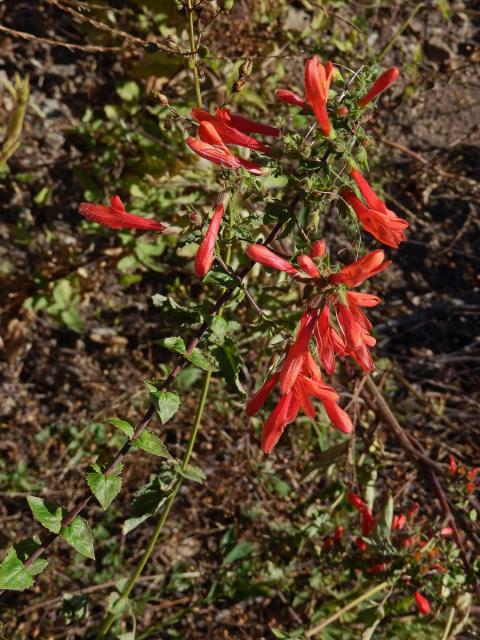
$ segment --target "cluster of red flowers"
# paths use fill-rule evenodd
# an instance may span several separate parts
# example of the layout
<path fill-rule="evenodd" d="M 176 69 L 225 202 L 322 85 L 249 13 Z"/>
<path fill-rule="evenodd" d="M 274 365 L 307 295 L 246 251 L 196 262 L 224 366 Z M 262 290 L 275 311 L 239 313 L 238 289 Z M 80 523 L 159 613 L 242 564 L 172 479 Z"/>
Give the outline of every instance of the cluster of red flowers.
<path fill-rule="evenodd" d="M 439 547 L 434 543 L 432 534 L 428 537 L 414 533 L 413 529 L 415 518 L 419 508 L 418 503 L 413 503 L 406 513 L 401 513 L 393 516 L 391 526 L 392 535 L 391 540 L 393 545 L 398 549 L 408 549 L 410 558 L 419 563 L 423 563 L 419 570 L 420 575 L 431 572 L 445 573 L 446 569 L 437 560 L 440 553 Z M 375 532 L 377 523 L 371 511 L 363 500 L 356 493 L 350 492 L 348 496 L 349 502 L 361 514 L 362 528 L 362 536 L 355 538 L 355 543 L 362 556 L 369 550 L 368 540 Z M 392 560 L 387 558 L 380 561 L 376 561 L 367 568 L 366 572 L 372 574 L 384 573 L 390 571 Z M 414 596 L 419 613 L 424 614 L 430 613 L 431 607 L 426 597 L 416 589 Z M 328 537 L 323 549 L 330 549 L 338 539 L 337 528 L 332 536 Z M 444 527 L 438 532 L 440 538 L 449 538 L 453 533 L 452 527 Z M 402 577 L 402 582 L 407 585 L 411 585 L 411 578 L 406 572 Z M 370 550 L 375 554 L 378 548 L 374 545 Z"/>
<path fill-rule="evenodd" d="M 367 373 L 375 367 L 369 349 L 376 344 L 371 332 L 372 326 L 362 309 L 379 305 L 380 299 L 376 296 L 351 290 L 389 265 L 382 250 L 375 250 L 335 273 L 324 266 L 325 242 L 316 240 L 311 247 L 310 254 L 303 254 L 297 257 L 298 268 L 262 245 L 250 245 L 246 252 L 252 260 L 285 272 L 296 280 L 312 284 L 322 301 L 308 306 L 301 319 L 297 335 L 287 352 L 281 369 L 270 376 L 248 404 L 247 411 L 249 416 L 259 411 L 278 382 L 281 397 L 264 426 L 263 448 L 267 453 L 274 447 L 287 424 L 293 422 L 301 408 L 306 415 L 314 417 L 316 411 L 310 399 L 316 398 L 321 401 L 333 425 L 344 433 L 351 433 L 353 426 L 349 417 L 337 403 L 339 397 L 335 390 L 323 382 L 319 367 L 310 352 L 310 339 L 314 337 L 318 359 L 327 376 L 335 372 L 335 355 L 351 357 Z M 217 108 L 214 115 L 199 108 L 192 108 L 192 119 L 198 123 L 197 138 L 187 137 L 186 144 L 199 156 L 231 170 L 244 169 L 256 176 L 263 174 L 261 165 L 236 155 L 229 149 L 229 145 L 241 146 L 267 157 L 273 149 L 249 134 L 256 134 L 277 137 L 282 133 L 278 128 L 258 123 L 233 113 L 228 108 Z M 342 199 L 351 206 L 365 230 L 386 245 L 395 248 L 405 239 L 404 230 L 409 224 L 396 216 L 375 193 L 358 169 L 354 167 L 349 171 L 360 192 L 364 202 L 348 187 L 341 191 Z M 275 95 L 282 101 L 301 108 L 305 112 L 312 111 L 324 136 L 334 138 L 335 134 L 328 110 L 330 86 L 337 73 L 331 61 L 323 66 L 315 55 L 305 65 L 305 99 L 288 90 L 278 90 Z M 88 219 L 111 228 L 132 228 L 168 232 L 168 224 L 127 213 L 118 196 L 113 196 L 111 207 L 83 202 L 78 211 Z M 218 203 L 195 258 L 195 272 L 201 278 L 208 272 L 215 258 L 216 245 L 225 205 Z M 381 75 L 368 92 L 356 102 L 360 111 L 397 79 L 399 70 L 393 67 Z M 337 104 L 336 113 L 345 116 L 349 110 Z"/>
<path fill-rule="evenodd" d="M 368 348 L 375 344 L 375 340 L 370 334 L 371 325 L 361 308 L 375 306 L 381 301 L 378 297 L 363 293 L 349 291 L 349 287 L 356 287 L 370 277 L 386 268 L 390 262 L 384 260 L 384 252 L 380 250 L 373 251 L 355 262 L 345 266 L 337 273 L 329 273 L 323 266 L 322 259 L 325 253 L 325 243 L 317 240 L 312 246 L 310 255 L 302 254 L 297 258 L 298 269 L 291 263 L 262 245 L 249 245 L 246 252 L 251 259 L 264 265 L 285 272 L 296 280 L 315 285 L 323 294 L 323 306 L 310 309 L 303 314 L 295 341 L 288 349 L 281 370 L 270 377 L 247 405 L 247 415 L 253 415 L 261 408 L 276 382 L 280 382 L 280 400 L 264 426 L 263 449 L 267 453 L 273 448 L 287 424 L 294 420 L 300 407 L 308 415 L 313 417 L 315 413 L 307 396 L 311 395 L 320 399 L 334 427 L 345 433 L 351 433 L 353 426 L 348 416 L 333 400 L 339 399 L 326 398 L 319 393 L 313 393 L 310 386 L 306 387 L 305 362 L 309 363 L 307 367 L 309 377 L 320 381 L 320 370 L 310 352 L 310 338 L 315 337 L 318 358 L 327 374 L 331 375 L 335 369 L 335 354 L 352 357 L 365 371 L 371 371 L 374 365 Z M 334 312 L 338 328 L 333 325 L 330 309 Z"/>
<path fill-rule="evenodd" d="M 476 479 L 480 472 L 480 467 L 475 467 L 471 469 L 467 470 L 462 464 L 458 465 L 456 460 L 454 456 L 450 455 L 449 460 L 449 468 L 451 476 L 457 479 L 458 478 L 464 479 L 464 490 L 466 494 L 470 494 L 476 491 Z"/>

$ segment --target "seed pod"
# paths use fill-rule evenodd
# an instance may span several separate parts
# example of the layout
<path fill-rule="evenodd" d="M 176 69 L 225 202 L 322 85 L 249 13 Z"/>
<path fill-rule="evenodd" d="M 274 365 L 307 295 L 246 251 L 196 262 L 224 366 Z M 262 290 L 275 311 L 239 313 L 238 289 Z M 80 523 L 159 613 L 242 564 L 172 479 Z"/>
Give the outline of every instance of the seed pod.
<path fill-rule="evenodd" d="M 237 93 L 240 92 L 245 85 L 247 81 L 245 78 L 239 78 L 234 84 L 232 90 L 233 93 Z"/>
<path fill-rule="evenodd" d="M 253 65 L 252 60 L 247 58 L 244 61 L 241 65 L 239 69 L 239 75 L 242 77 L 246 77 L 250 76 L 253 68 Z"/>
<path fill-rule="evenodd" d="M 178 41 L 175 35 L 170 33 L 166 38 L 168 46 L 172 48 L 178 48 Z"/>
<path fill-rule="evenodd" d="M 226 13 L 227 13 L 232 10 L 232 9 L 234 5 L 234 0 L 221 0 L 220 3 L 220 11 Z"/>
<path fill-rule="evenodd" d="M 167 107 L 169 106 L 169 102 L 167 96 L 161 93 L 156 93 L 156 96 L 162 105 Z"/>

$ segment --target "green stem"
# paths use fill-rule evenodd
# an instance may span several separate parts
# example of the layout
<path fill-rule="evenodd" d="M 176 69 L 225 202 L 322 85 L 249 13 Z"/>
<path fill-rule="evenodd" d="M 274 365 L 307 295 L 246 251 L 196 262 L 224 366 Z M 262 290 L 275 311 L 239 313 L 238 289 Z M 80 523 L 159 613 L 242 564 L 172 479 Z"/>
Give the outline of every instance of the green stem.
<path fill-rule="evenodd" d="M 203 108 L 200 85 L 200 81 L 198 69 L 195 39 L 193 19 L 193 11 L 192 0 L 187 0 L 188 27 L 188 31 L 191 55 L 190 56 L 190 61 L 194 79 L 194 85 L 198 107 Z"/>
<path fill-rule="evenodd" d="M 345 613 L 354 608 L 377 593 L 385 589 L 390 585 L 389 581 L 385 581 L 370 589 L 353 600 L 318 625 L 307 631 L 304 635 L 308 638 L 315 636 L 317 634 L 339 618 Z"/>
<path fill-rule="evenodd" d="M 161 513 L 141 558 L 139 562 L 130 576 L 121 593 L 121 599 L 127 599 L 132 589 L 136 583 L 152 554 L 159 536 L 168 517 L 175 499 L 182 484 L 183 478 L 180 474 Z M 205 406 L 212 374 L 209 370 L 205 376 L 200 398 L 196 413 L 193 427 L 181 465 L 181 471 L 184 471 L 189 463 L 198 433 Z M 105 637 L 115 619 L 115 615 L 110 612 L 104 621 L 96 640 L 98 640 Z"/>
<path fill-rule="evenodd" d="M 446 626 L 444 632 L 442 636 L 442 640 L 449 640 L 450 636 L 451 629 L 454 621 L 455 613 L 455 607 L 452 606 L 449 611 L 449 613 Z"/>
<path fill-rule="evenodd" d="M 378 57 L 378 61 L 381 61 L 390 50 L 400 36 L 408 27 L 419 11 L 424 7 L 425 3 L 422 1 L 417 4 L 406 19 L 400 26 L 391 39 L 380 53 Z"/>

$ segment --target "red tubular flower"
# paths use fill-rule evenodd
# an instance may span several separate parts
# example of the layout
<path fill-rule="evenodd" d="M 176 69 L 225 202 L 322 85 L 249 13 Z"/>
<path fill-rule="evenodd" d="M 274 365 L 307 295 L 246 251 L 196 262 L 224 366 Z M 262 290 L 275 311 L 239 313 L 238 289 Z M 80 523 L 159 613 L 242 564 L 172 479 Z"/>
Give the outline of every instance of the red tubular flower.
<path fill-rule="evenodd" d="M 449 458 L 449 469 L 452 476 L 456 476 L 457 474 L 457 464 L 455 459 L 453 455 L 450 455 Z"/>
<path fill-rule="evenodd" d="M 295 277 L 299 275 L 298 270 L 289 262 L 279 256 L 263 245 L 259 244 L 250 244 L 246 250 L 246 254 L 254 261 L 269 267 L 285 272 L 290 276 Z"/>
<path fill-rule="evenodd" d="M 430 604 L 428 600 L 418 591 L 416 591 L 414 595 L 417 607 L 420 614 L 425 615 L 429 614 L 431 610 Z"/>
<path fill-rule="evenodd" d="M 214 213 L 209 225 L 207 232 L 198 250 L 194 263 L 195 273 L 200 277 L 204 277 L 207 272 L 209 271 L 215 257 L 215 247 L 222 218 L 224 211 L 224 205 L 221 203 L 215 207 Z"/>
<path fill-rule="evenodd" d="M 356 544 L 360 552 L 363 553 L 367 550 L 367 545 L 365 541 L 360 537 L 357 537 L 355 541 Z"/>
<path fill-rule="evenodd" d="M 346 412 L 334 402 L 325 400 L 323 403 L 326 412 L 333 426 L 340 431 L 346 434 L 351 434 L 353 430 L 353 425 L 350 418 Z"/>
<path fill-rule="evenodd" d="M 347 299 L 350 305 L 353 303 L 358 306 L 369 307 L 373 307 L 378 305 L 381 301 L 380 297 L 370 294 L 363 293 L 359 292 L 349 291 L 347 293 Z"/>
<path fill-rule="evenodd" d="M 337 303 L 336 307 L 338 320 L 340 326 L 345 337 L 347 349 L 354 351 L 360 349 L 364 344 L 364 337 L 362 327 L 357 322 L 349 307 L 341 303 Z"/>
<path fill-rule="evenodd" d="M 381 93 L 384 91 L 396 81 L 399 76 L 400 72 L 397 67 L 391 67 L 380 75 L 366 94 L 359 99 L 358 104 L 361 107 L 365 107 Z"/>
<path fill-rule="evenodd" d="M 405 514 L 401 514 L 399 515 L 395 515 L 392 520 L 392 529 L 395 530 L 400 530 L 404 528 L 406 526 L 407 522 L 407 518 Z"/>
<path fill-rule="evenodd" d="M 292 105 L 297 106 L 303 109 L 307 109 L 308 105 L 307 101 L 302 98 L 297 94 L 289 90 L 280 89 L 275 91 L 275 96 L 282 102 Z"/>
<path fill-rule="evenodd" d="M 453 528 L 449 527 L 443 527 L 440 532 L 440 536 L 445 538 L 448 537 L 452 536 L 453 532 Z"/>
<path fill-rule="evenodd" d="M 290 348 L 287 354 L 280 376 L 280 389 L 281 395 L 287 394 L 293 386 L 303 366 L 305 354 L 308 350 L 309 341 L 314 329 L 317 317 L 317 310 L 306 312 L 302 318 L 300 330 L 295 341 Z"/>
<path fill-rule="evenodd" d="M 305 89 L 307 100 L 311 107 L 320 126 L 324 135 L 328 137 L 332 130 L 332 126 L 328 117 L 327 108 L 328 94 L 334 70 L 333 65 L 329 61 L 324 67 L 319 61 L 316 55 L 307 61 L 305 67 Z"/>
<path fill-rule="evenodd" d="M 343 535 L 344 529 L 341 525 L 337 525 L 334 531 L 334 536 L 335 540 L 339 541 L 341 540 Z"/>
<path fill-rule="evenodd" d="M 373 516 L 371 512 L 361 498 L 351 491 L 348 495 L 348 498 L 353 507 L 360 512 L 362 516 L 362 535 L 368 537 L 373 531 L 375 527 L 375 522 Z"/>
<path fill-rule="evenodd" d="M 80 203 L 78 207 L 79 213 L 87 219 L 103 226 L 114 229 L 136 229 L 151 230 L 161 232 L 165 231 L 169 225 L 153 220 L 144 218 L 127 212 L 119 196 L 116 195 L 111 197 L 111 206 L 101 205 L 90 203 Z"/>
<path fill-rule="evenodd" d="M 247 404 L 246 412 L 248 416 L 252 416 L 256 414 L 263 406 L 268 397 L 276 384 L 278 380 L 280 375 L 279 373 L 275 373 L 267 379 L 263 386 L 254 394 Z"/>
<path fill-rule="evenodd" d="M 270 453 L 277 443 L 289 421 L 289 416 L 291 419 L 295 407 L 296 401 L 292 392 L 282 397 L 275 408 L 270 415 L 264 426 L 262 438 L 262 448 L 265 453 Z M 289 408 L 293 402 L 293 409 Z"/>
<path fill-rule="evenodd" d="M 195 107 L 192 110 L 192 117 L 198 122 L 210 122 L 215 128 L 224 144 L 232 144 L 248 148 L 265 153 L 268 152 L 268 147 L 256 139 L 241 132 L 228 124 L 226 121 L 217 117 L 199 108 Z"/>
<path fill-rule="evenodd" d="M 280 129 L 269 125 L 266 125 L 255 122 L 237 114 L 232 114 L 228 108 L 216 108 L 216 114 L 217 118 L 226 122 L 239 131 L 246 133 L 256 133 L 276 137 L 280 136 Z"/>
<path fill-rule="evenodd" d="M 318 278 L 320 275 L 319 271 L 317 267 L 310 256 L 304 254 L 300 254 L 297 259 L 297 262 L 303 271 L 313 278 Z"/>
<path fill-rule="evenodd" d="M 393 211 L 389 210 L 385 204 L 375 193 L 363 176 L 360 171 L 353 169 L 350 174 L 357 184 L 367 204 L 367 206 L 349 189 L 343 190 L 341 195 L 348 204 L 352 207 L 365 230 L 381 242 L 393 248 L 397 248 L 406 238 L 404 231 L 409 225 L 409 223 L 396 215 Z"/>
<path fill-rule="evenodd" d="M 257 164 L 233 155 L 225 145 L 214 125 L 210 122 L 206 121 L 202 121 L 199 126 L 198 131 L 200 140 L 191 137 L 187 138 L 186 143 L 197 155 L 215 163 L 231 169 L 237 169 L 242 166 L 253 175 L 262 175 L 261 167 Z"/>
<path fill-rule="evenodd" d="M 322 546 L 322 550 L 326 552 L 330 550 L 333 546 L 335 542 L 334 538 L 330 537 L 327 537 Z"/>
<path fill-rule="evenodd" d="M 384 563 L 379 563 L 372 566 L 367 569 L 366 572 L 370 574 L 376 574 L 383 573 L 388 570 L 389 563 L 387 562 L 382 562 Z"/>
<path fill-rule="evenodd" d="M 391 263 L 391 261 L 384 261 L 385 254 L 383 250 L 374 250 L 358 260 L 342 268 L 339 273 L 333 274 L 329 277 L 330 284 L 343 284 L 349 287 L 355 287 L 361 284 L 367 279 L 387 268 Z"/>
<path fill-rule="evenodd" d="M 331 336 L 332 329 L 329 322 L 329 306 L 327 302 L 320 313 L 315 330 L 315 335 L 319 357 L 323 367 L 328 375 L 332 375 L 335 370 L 335 356 L 333 342 Z"/>

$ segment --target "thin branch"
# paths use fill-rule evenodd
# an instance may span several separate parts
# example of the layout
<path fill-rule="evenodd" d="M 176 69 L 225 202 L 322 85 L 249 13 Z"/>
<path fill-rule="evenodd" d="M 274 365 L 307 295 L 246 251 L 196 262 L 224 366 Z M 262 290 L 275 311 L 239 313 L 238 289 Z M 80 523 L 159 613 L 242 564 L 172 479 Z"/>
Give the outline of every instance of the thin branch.
<path fill-rule="evenodd" d="M 0 24 L 0 31 L 7 33 L 10 35 L 27 40 L 34 41 L 54 46 L 63 47 L 72 50 L 78 50 L 88 52 L 104 52 L 121 51 L 123 47 L 115 46 L 80 45 L 37 36 L 29 33 L 12 29 Z"/>

